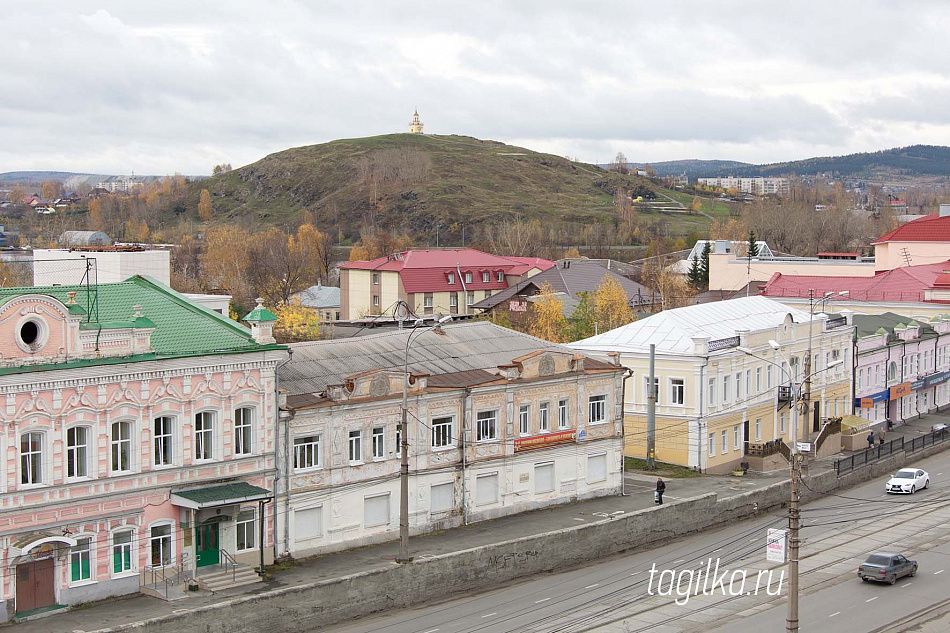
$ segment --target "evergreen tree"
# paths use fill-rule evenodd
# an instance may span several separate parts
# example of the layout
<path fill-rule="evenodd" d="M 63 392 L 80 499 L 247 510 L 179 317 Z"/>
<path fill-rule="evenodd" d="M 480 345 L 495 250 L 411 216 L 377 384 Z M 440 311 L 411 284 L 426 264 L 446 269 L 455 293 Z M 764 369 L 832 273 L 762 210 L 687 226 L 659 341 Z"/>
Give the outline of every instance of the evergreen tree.
<path fill-rule="evenodd" d="M 759 255 L 759 250 L 756 241 L 756 237 L 754 231 L 750 230 L 749 234 L 748 243 L 747 253 L 749 257 L 755 257 Z"/>
<path fill-rule="evenodd" d="M 700 264 L 701 282 L 703 288 L 708 288 L 709 284 L 709 270 L 711 247 L 711 241 L 707 239 L 702 252 Z"/>
<path fill-rule="evenodd" d="M 687 280 L 691 288 L 700 288 L 702 285 L 702 273 L 701 269 L 700 258 L 699 257 L 692 259 L 687 277 Z"/>

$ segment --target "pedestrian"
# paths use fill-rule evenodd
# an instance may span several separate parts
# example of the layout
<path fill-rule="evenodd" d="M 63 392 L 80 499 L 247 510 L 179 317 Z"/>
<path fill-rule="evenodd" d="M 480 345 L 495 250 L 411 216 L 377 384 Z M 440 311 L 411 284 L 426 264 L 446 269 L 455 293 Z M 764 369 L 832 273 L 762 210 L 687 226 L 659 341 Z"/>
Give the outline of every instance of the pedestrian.
<path fill-rule="evenodd" d="M 873 448 L 875 437 L 873 430 L 871 431 L 870 431 L 867 437 L 868 447 L 869 449 Z"/>
<path fill-rule="evenodd" d="M 665 490 L 666 485 L 662 478 L 658 478 L 656 485 L 655 499 L 655 503 L 662 505 L 663 503 L 663 494 Z"/>
<path fill-rule="evenodd" d="M 878 439 L 879 445 L 883 445 L 885 440 L 885 431 L 883 427 L 878 430 Z"/>

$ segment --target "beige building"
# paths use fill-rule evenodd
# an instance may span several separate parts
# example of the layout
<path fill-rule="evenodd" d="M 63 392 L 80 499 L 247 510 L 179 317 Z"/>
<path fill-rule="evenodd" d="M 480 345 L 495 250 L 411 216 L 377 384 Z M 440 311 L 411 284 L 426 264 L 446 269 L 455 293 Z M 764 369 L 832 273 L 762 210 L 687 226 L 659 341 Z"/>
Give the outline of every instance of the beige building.
<path fill-rule="evenodd" d="M 369 261 L 348 262 L 340 267 L 340 285 L 341 319 L 352 320 L 374 315 L 392 314 L 399 302 L 405 302 L 413 313 L 418 316 L 435 314 L 468 315 L 482 312 L 472 307 L 475 303 L 554 266 L 554 262 L 539 258 L 498 256 L 467 248 L 446 249 L 410 250 Z"/>
<path fill-rule="evenodd" d="M 287 515 L 286 531 L 278 535 L 286 551 L 303 556 L 396 539 L 399 527 L 401 414 L 405 358 L 411 375 L 407 401 L 410 454 L 410 531 L 417 533 L 451 527 L 574 500 L 617 493 L 620 487 L 622 413 L 620 397 L 624 370 L 615 361 L 603 362 L 577 355 L 571 350 L 487 322 L 449 324 L 441 336 L 430 328 L 397 330 L 358 338 L 304 343 L 293 346 L 293 360 L 280 370 L 281 386 L 288 393 L 284 410 L 289 421 L 291 489 L 279 502 L 281 515 Z"/>
<path fill-rule="evenodd" d="M 420 120 L 420 116 L 417 110 L 414 113 L 412 122 L 409 124 L 408 132 L 412 134 L 423 134 L 423 125 Z"/>
<path fill-rule="evenodd" d="M 632 371 L 624 393 L 625 449 L 627 456 L 646 457 L 646 413 L 650 344 L 655 344 L 656 426 L 656 459 L 715 473 L 735 470 L 751 451 L 773 440 L 790 441 L 791 414 L 787 386 L 802 381 L 809 344 L 809 314 L 763 297 L 748 297 L 669 310 L 568 346 L 602 360 L 617 352 L 622 365 Z M 813 378 L 811 400 L 814 412 L 806 426 L 810 435 L 819 430 L 824 418 L 848 413 L 851 395 L 851 325 L 848 318 L 817 315 L 811 325 L 812 367 L 820 372 Z M 806 419 L 799 419 L 799 438 L 805 438 Z M 844 361 L 826 372 L 821 370 L 837 360 Z M 775 341 L 781 346 L 776 351 L 768 342 Z"/>

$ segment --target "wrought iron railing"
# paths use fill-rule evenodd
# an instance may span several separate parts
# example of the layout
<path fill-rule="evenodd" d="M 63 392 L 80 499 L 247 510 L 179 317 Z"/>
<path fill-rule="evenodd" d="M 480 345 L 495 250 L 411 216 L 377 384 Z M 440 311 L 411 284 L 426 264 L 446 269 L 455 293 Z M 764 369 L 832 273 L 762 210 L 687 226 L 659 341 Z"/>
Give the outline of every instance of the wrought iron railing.
<path fill-rule="evenodd" d="M 740 338 L 737 336 L 714 340 L 713 340 L 708 343 L 708 351 L 712 352 L 739 346 L 740 342 Z"/>

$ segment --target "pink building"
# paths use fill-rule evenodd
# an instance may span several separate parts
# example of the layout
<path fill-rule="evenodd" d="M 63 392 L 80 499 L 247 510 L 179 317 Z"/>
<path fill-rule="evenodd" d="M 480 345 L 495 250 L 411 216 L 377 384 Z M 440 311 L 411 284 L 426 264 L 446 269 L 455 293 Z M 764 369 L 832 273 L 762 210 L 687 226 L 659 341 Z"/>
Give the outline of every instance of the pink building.
<path fill-rule="evenodd" d="M 273 530 L 266 503 L 273 499 L 276 409 L 275 369 L 288 353 L 269 336 L 273 315 L 260 307 L 248 316 L 252 331 L 147 278 L 133 277 L 119 283 L 72 287 L 0 288 L 0 416 L 4 428 L 0 440 L 5 462 L 0 475 L 0 560 L 4 569 L 0 607 L 0 620 L 27 617 L 110 596 L 142 591 L 168 597 L 193 577 L 211 587 L 222 569 L 254 580 L 254 567 L 273 559 Z"/>

